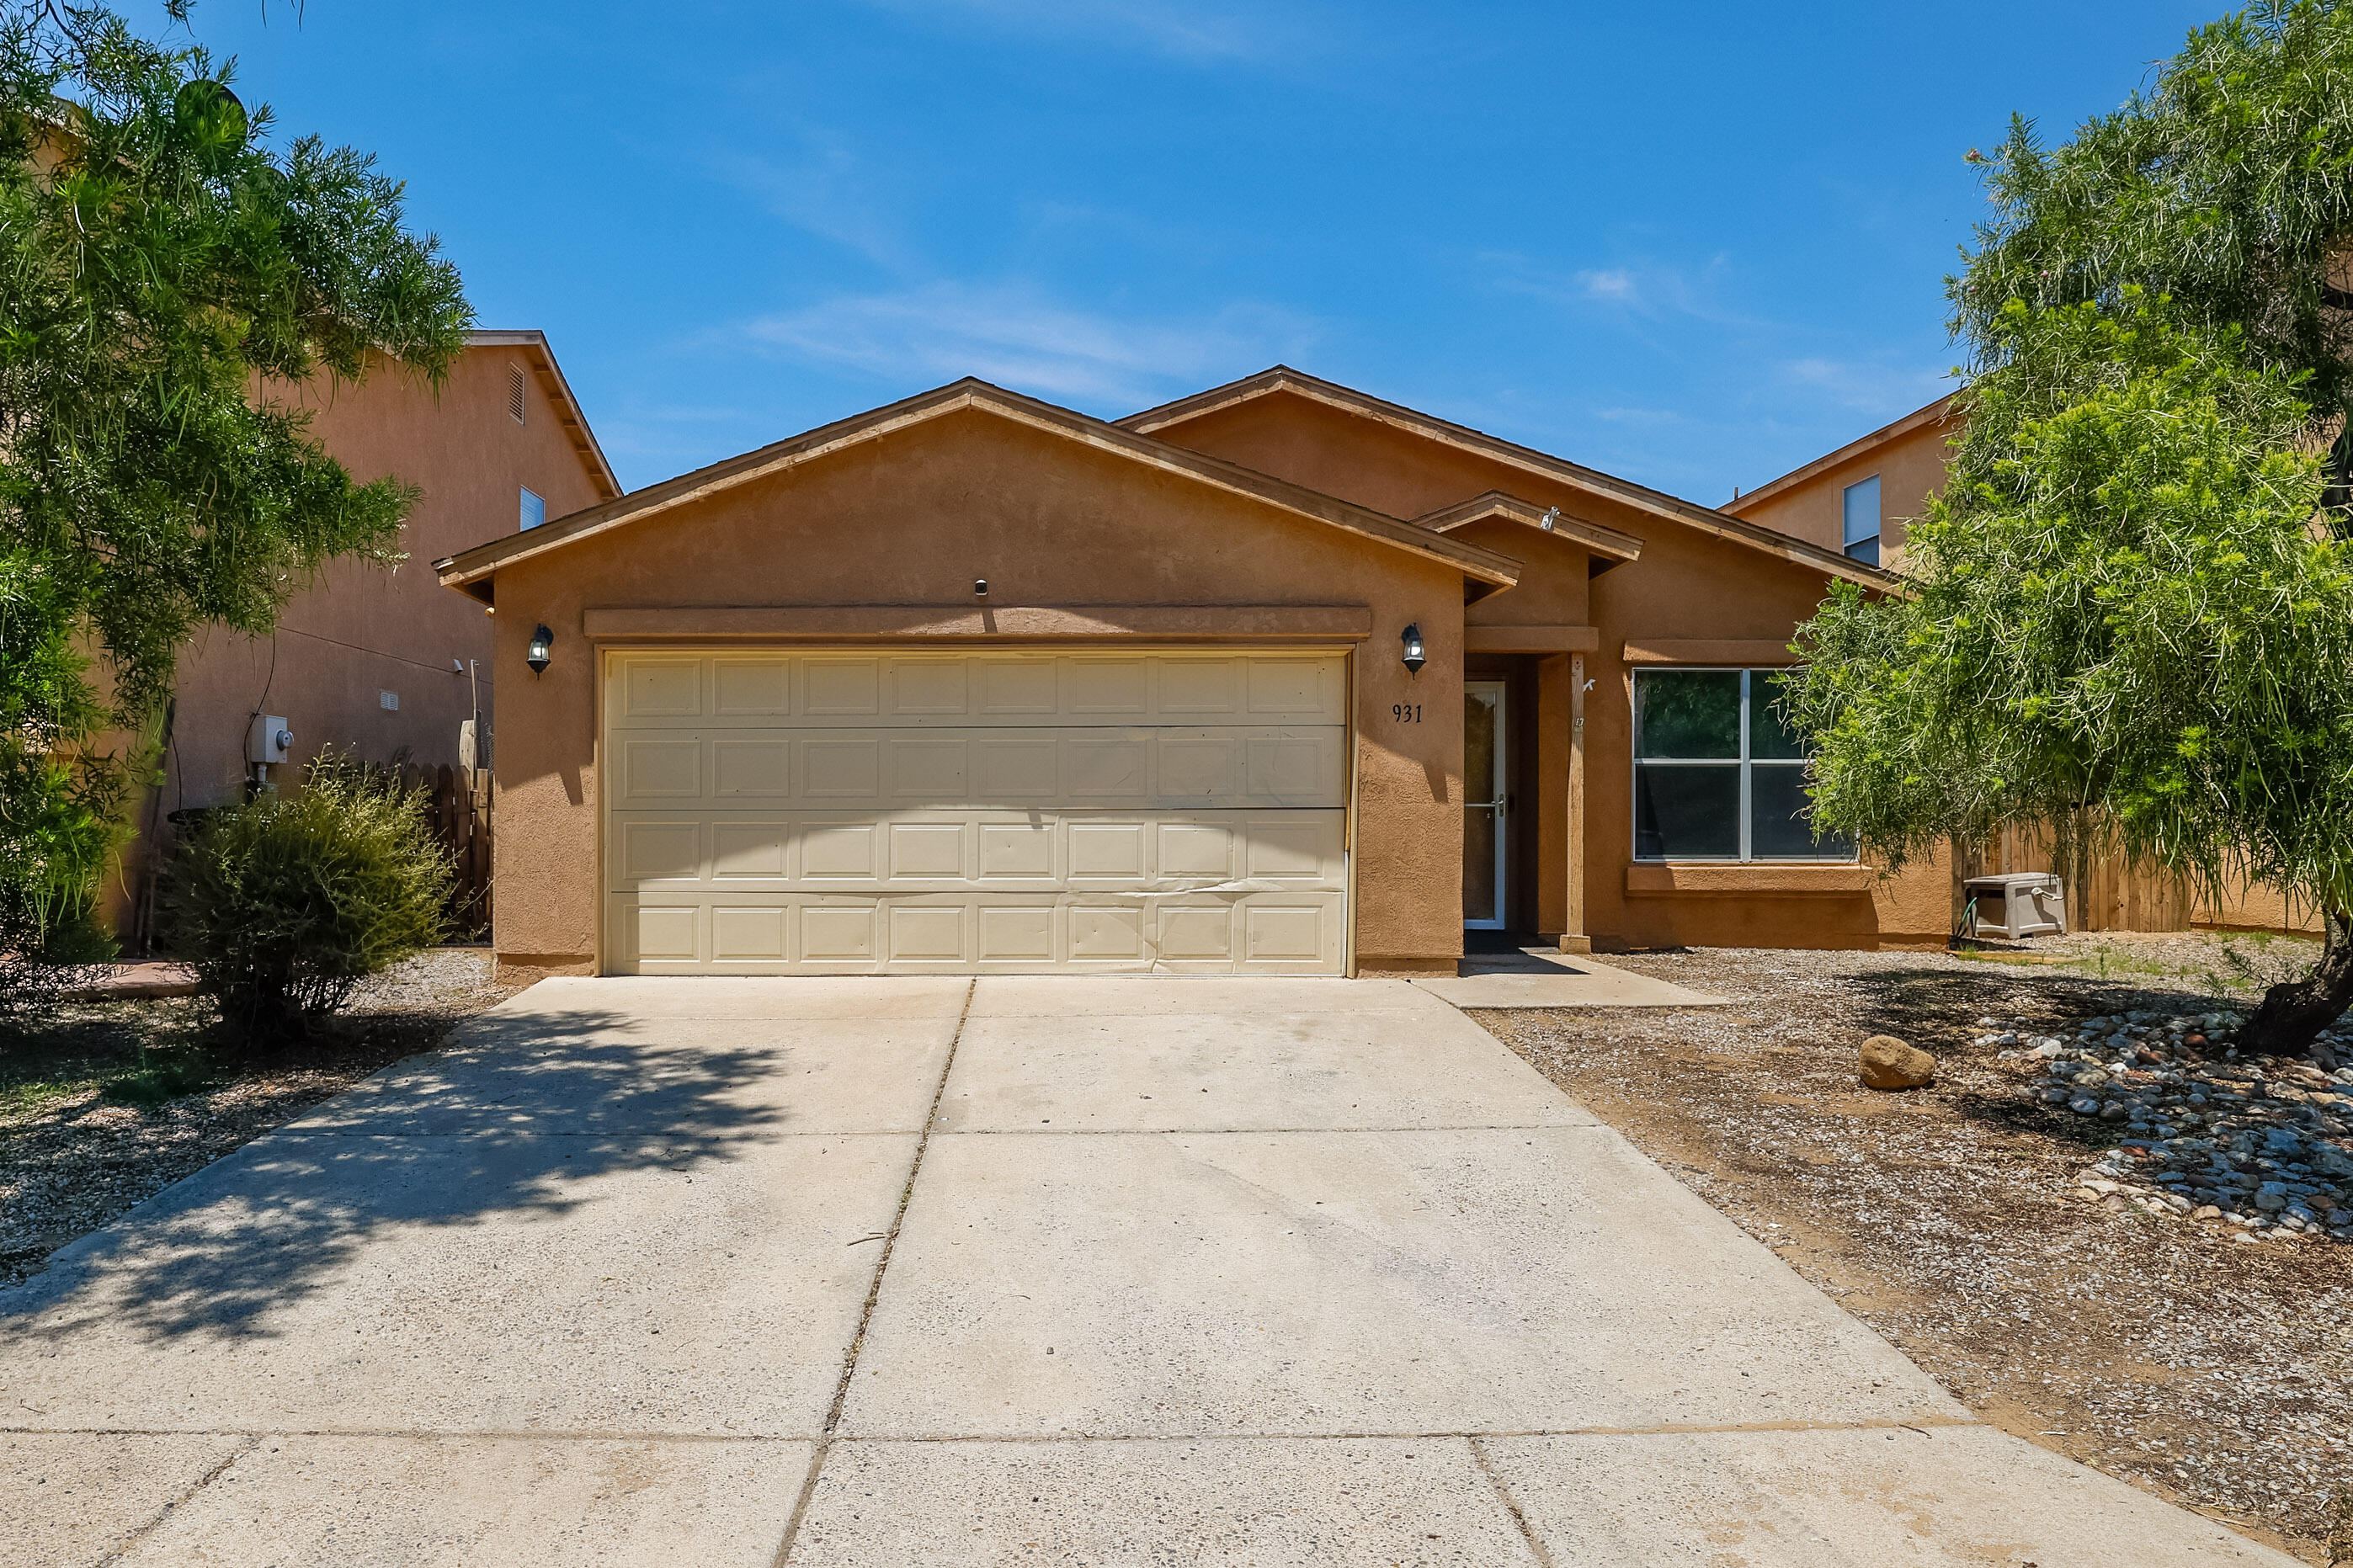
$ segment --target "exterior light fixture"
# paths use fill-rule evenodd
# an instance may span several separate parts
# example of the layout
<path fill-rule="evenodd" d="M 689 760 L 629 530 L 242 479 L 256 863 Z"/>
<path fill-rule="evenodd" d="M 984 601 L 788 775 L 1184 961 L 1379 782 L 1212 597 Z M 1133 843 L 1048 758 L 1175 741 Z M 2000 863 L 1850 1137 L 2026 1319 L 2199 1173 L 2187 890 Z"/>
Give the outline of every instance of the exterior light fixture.
<path fill-rule="evenodd" d="M 1550 509 L 1540 521 L 1539 527 L 1544 531 L 1555 531 L 1561 517 L 1560 510 L 1556 506 Z"/>
<path fill-rule="evenodd" d="M 987 598 L 989 591 L 987 578 L 976 579 L 974 585 L 974 593 L 977 598 Z"/>
<path fill-rule="evenodd" d="M 1419 627 L 1417 624 L 1407 626 L 1402 634 L 1402 661 L 1410 675 L 1417 675 L 1427 661 L 1424 644 Z"/>
<path fill-rule="evenodd" d="M 542 623 L 533 629 L 525 661 L 533 671 L 535 677 L 542 674 L 551 662 L 552 630 Z"/>

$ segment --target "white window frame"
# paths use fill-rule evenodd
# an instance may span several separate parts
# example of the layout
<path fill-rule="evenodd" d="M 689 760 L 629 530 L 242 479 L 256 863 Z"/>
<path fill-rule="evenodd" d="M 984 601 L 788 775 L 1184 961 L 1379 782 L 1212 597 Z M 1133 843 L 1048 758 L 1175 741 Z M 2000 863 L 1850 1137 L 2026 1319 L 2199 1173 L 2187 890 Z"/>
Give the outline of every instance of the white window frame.
<path fill-rule="evenodd" d="M 1781 674 L 1795 666 L 1750 667 L 1682 665 L 1638 666 L 1629 685 L 1630 782 L 1629 819 L 1630 859 L 1644 864 L 1687 863 L 1795 865 L 1852 865 L 1859 862 L 1859 851 L 1841 856 L 1757 856 L 1752 853 L 1752 771 L 1755 767 L 1803 769 L 1811 759 L 1756 759 L 1749 756 L 1753 679 L 1757 673 Z M 1738 852 L 1737 856 L 1667 855 L 1647 856 L 1641 852 L 1641 773 L 1643 767 L 1738 767 Z M 1644 674 L 1735 673 L 1741 675 L 1738 758 L 1652 759 L 1641 755 L 1640 711 L 1636 693 Z"/>

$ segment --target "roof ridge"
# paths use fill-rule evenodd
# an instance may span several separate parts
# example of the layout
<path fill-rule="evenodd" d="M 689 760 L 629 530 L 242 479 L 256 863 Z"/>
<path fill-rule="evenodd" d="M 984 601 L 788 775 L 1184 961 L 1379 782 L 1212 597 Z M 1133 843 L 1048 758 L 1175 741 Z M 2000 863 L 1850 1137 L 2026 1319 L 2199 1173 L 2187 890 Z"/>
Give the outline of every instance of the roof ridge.
<path fill-rule="evenodd" d="M 1281 390 L 1291 390 L 1348 412 L 1392 424 L 1428 439 L 1442 441 L 1511 465 L 1604 494 L 1639 510 L 1874 589 L 1893 588 L 1898 576 L 1738 517 L 1351 387 L 1279 364 L 1246 377 L 1117 420 L 1118 426 L 1151 436 L 1175 424 Z"/>
<path fill-rule="evenodd" d="M 440 560 L 434 564 L 444 584 L 463 590 L 494 574 L 500 565 L 560 547 L 572 540 L 686 504 L 702 496 L 811 460 L 962 406 L 985 405 L 999 415 L 1142 459 L 1388 545 L 1440 560 L 1493 589 L 1516 582 L 1521 563 L 1494 552 L 1435 534 L 1410 522 L 1208 454 L 1200 453 L 968 375 L 951 383 L 729 458 Z"/>

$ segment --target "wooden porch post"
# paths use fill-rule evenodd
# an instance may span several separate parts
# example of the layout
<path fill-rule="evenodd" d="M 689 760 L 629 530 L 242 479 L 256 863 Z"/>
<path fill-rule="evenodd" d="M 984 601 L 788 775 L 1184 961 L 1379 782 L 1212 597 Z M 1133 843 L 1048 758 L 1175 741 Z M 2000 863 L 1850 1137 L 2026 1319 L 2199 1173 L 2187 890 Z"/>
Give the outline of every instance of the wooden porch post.
<path fill-rule="evenodd" d="M 1585 849 L 1586 837 L 1585 762 L 1585 715 L 1586 658 L 1581 653 L 1568 657 L 1569 705 L 1569 748 L 1567 800 L 1567 889 L 1566 921 L 1559 946 L 1566 952 L 1591 952 L 1591 940 L 1586 925 Z"/>

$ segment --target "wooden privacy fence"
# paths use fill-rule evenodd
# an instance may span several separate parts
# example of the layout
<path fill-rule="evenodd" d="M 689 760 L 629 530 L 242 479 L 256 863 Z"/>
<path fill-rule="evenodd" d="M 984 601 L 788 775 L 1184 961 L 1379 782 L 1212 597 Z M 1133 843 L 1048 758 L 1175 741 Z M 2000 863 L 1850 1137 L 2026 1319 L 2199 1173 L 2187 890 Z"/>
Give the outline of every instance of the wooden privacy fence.
<path fill-rule="evenodd" d="M 492 791 L 490 772 L 404 763 L 396 769 L 400 786 L 424 795 L 427 819 L 437 838 L 451 854 L 456 886 L 452 913 L 461 929 L 472 933 L 487 931 L 491 923 L 492 866 Z"/>
<path fill-rule="evenodd" d="M 2227 880 L 2218 900 L 2201 897 L 2187 880 L 2108 849 L 2078 843 L 2067 865 L 2055 864 L 2054 837 L 2048 828 L 2010 828 L 1973 852 L 1965 848 L 1955 859 L 1955 904 L 1957 920 L 1960 883 L 1968 877 L 2012 872 L 2057 872 L 2065 883 L 2070 929 L 2086 931 L 2182 931 L 2195 928 L 2318 932 L 2318 914 L 2274 888 L 2242 878 Z"/>

